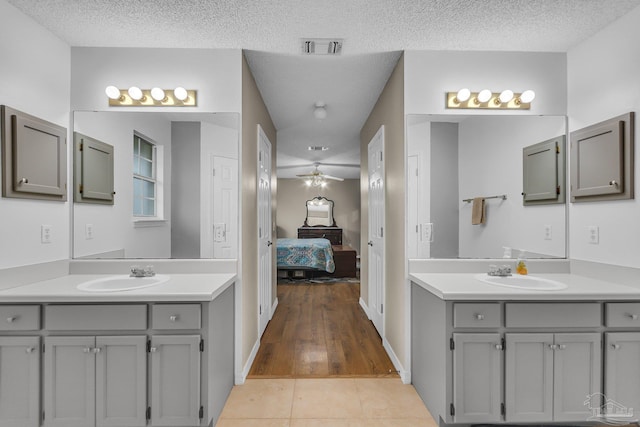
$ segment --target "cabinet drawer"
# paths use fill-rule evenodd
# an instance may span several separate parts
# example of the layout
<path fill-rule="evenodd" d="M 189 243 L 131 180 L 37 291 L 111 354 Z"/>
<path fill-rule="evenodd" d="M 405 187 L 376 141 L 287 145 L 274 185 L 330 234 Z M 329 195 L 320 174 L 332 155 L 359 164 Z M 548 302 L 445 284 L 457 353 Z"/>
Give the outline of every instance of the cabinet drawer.
<path fill-rule="evenodd" d="M 465 327 L 468 328 L 483 328 L 487 327 L 496 328 L 501 326 L 501 311 L 499 303 L 454 303 L 454 327 L 459 328 Z"/>
<path fill-rule="evenodd" d="M 45 321 L 46 329 L 51 330 L 143 330 L 147 329 L 147 310 L 146 305 L 114 305 L 53 305 L 45 306 Z"/>
<path fill-rule="evenodd" d="M 600 303 L 505 303 L 505 327 L 598 327 L 602 325 L 602 311 Z"/>
<path fill-rule="evenodd" d="M 611 327 L 640 327 L 640 303 L 607 303 L 605 306 L 605 325 Z"/>
<path fill-rule="evenodd" d="M 199 304 L 156 304 L 152 306 L 152 329 L 167 329 L 171 330 L 180 329 L 200 329 L 201 325 L 201 310 Z"/>
<path fill-rule="evenodd" d="M 19 305 L 12 306 L 6 305 L 4 306 L 0 306 L 0 331 L 13 331 L 36 330 L 40 330 L 40 306 L 36 305 L 21 306 Z"/>

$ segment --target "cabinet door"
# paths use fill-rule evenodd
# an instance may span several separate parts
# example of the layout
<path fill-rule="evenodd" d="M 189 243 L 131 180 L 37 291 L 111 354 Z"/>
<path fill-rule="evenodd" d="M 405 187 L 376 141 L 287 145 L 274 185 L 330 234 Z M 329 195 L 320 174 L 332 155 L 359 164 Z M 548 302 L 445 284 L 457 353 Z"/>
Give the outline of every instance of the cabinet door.
<path fill-rule="evenodd" d="M 82 427 L 93 426 L 95 422 L 95 358 L 93 350 L 95 341 L 94 337 L 81 337 L 45 337 L 44 370 L 44 397 L 45 415 L 44 426 L 49 427 Z"/>
<path fill-rule="evenodd" d="M 553 334 L 520 333 L 518 334 L 506 334 L 505 365 L 505 421 L 510 422 L 547 422 L 552 419 L 553 391 L 553 353 L 554 338 Z"/>
<path fill-rule="evenodd" d="M 640 408 L 640 332 L 622 332 L 620 333 L 605 333 L 605 377 L 604 391 L 607 401 L 602 403 L 612 402 L 613 406 L 607 405 L 607 410 L 625 408 Z M 612 415 L 620 415 L 618 412 Z"/>
<path fill-rule="evenodd" d="M 454 334 L 453 366 L 454 396 L 454 423 L 471 423 L 500 421 L 502 397 L 501 389 L 502 379 L 502 348 L 500 334 Z"/>
<path fill-rule="evenodd" d="M 100 427 L 105 426 L 146 426 L 146 336 L 106 336 L 96 338 L 96 425 Z"/>
<path fill-rule="evenodd" d="M 39 387 L 40 381 L 40 337 L 0 337 L 0 427 L 36 427 L 40 425 Z"/>
<path fill-rule="evenodd" d="M 554 421 L 585 421 L 594 414 L 585 402 L 590 396 L 597 397 L 602 392 L 601 383 L 601 334 L 597 333 L 555 334 L 554 371 Z"/>
<path fill-rule="evenodd" d="M 182 336 L 152 336 L 151 343 L 151 424 L 155 426 L 194 426 L 200 424 L 199 412 L 200 406 L 200 335 L 184 335 Z"/>

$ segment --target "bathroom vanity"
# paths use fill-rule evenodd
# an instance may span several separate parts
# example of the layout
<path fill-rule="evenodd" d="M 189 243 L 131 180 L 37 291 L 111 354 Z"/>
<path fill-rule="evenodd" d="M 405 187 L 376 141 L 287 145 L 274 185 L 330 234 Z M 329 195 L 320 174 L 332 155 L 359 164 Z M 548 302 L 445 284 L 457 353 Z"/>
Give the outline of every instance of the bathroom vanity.
<path fill-rule="evenodd" d="M 611 420 L 632 422 L 638 419 L 632 408 L 640 408 L 640 289 L 569 274 L 540 275 L 546 280 L 562 283 L 567 286 L 556 290 L 535 290 L 496 286 L 480 281 L 476 274 L 424 274 L 411 274 L 411 300 L 412 382 L 434 418 L 441 426 L 450 424 L 525 423 L 531 424 L 604 422 L 603 414 Z"/>
<path fill-rule="evenodd" d="M 92 292 L 81 290 L 83 284 L 94 283 L 108 275 L 70 275 L 0 291 L 0 394 L 0 426 L 13 427 L 61 426 L 214 426 L 234 383 L 234 274 L 173 274 L 160 284 L 126 291 Z"/>

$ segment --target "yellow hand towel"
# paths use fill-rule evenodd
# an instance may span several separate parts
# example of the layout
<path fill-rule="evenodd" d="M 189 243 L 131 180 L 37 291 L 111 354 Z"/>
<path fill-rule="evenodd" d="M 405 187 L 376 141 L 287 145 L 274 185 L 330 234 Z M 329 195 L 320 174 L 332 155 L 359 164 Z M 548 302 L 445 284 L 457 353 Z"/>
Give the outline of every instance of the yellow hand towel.
<path fill-rule="evenodd" d="M 481 197 L 473 198 L 472 213 L 472 225 L 484 224 L 485 220 L 485 199 Z"/>

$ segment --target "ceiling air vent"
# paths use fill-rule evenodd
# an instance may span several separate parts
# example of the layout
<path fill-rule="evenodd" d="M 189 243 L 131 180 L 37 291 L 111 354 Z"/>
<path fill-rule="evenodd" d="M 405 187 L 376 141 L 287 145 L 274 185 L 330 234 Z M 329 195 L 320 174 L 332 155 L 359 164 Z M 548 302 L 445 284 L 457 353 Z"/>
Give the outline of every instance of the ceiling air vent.
<path fill-rule="evenodd" d="M 310 55 L 340 55 L 342 50 L 343 39 L 312 39 L 306 38 L 308 39 L 302 39 L 302 53 Z"/>

